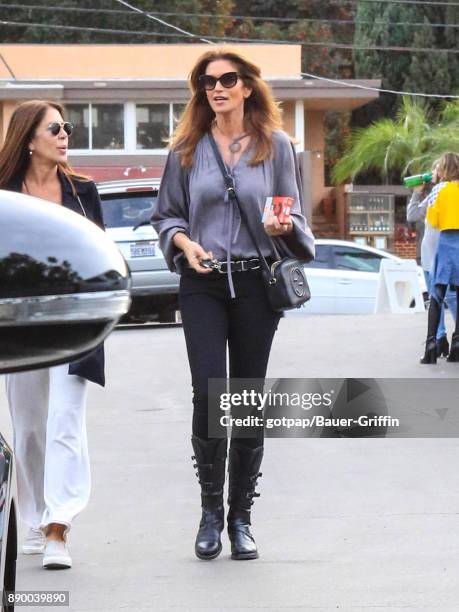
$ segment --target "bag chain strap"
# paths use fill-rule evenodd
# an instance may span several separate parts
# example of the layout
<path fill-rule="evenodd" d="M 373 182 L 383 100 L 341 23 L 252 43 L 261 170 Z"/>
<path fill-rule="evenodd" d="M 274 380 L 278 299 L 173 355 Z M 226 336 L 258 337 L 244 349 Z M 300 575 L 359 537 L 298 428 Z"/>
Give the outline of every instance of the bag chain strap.
<path fill-rule="evenodd" d="M 82 211 L 85 218 L 87 218 L 87 215 L 83 205 L 74 185 L 74 184 L 70 177 L 67 177 L 68 180 L 71 186 L 73 196 L 77 201 Z"/>

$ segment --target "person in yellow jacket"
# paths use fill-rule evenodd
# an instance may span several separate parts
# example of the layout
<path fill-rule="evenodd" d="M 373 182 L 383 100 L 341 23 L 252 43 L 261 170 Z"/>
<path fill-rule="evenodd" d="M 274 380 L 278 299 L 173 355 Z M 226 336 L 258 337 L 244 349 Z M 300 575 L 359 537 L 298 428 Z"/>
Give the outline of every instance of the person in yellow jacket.
<path fill-rule="evenodd" d="M 428 316 L 428 327 L 425 351 L 420 363 L 427 364 L 436 363 L 436 334 L 440 319 L 441 308 L 448 285 L 455 288 L 456 294 L 459 300 L 459 155 L 450 152 L 445 154 L 440 158 L 438 171 L 443 180 L 438 186 L 428 207 L 426 219 L 431 226 L 440 230 L 440 235 L 432 275 L 432 287 L 430 304 Z M 447 360 L 453 362 L 459 362 L 459 321 L 456 312 L 456 324 L 451 343 L 450 353 Z"/>

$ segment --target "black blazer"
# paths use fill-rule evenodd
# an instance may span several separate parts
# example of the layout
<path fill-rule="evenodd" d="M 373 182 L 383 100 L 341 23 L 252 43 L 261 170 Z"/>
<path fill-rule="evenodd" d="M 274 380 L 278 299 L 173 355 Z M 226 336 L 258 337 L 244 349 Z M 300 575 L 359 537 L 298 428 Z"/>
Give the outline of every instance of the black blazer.
<path fill-rule="evenodd" d="M 73 375 L 77 375 L 102 386 L 105 386 L 105 368 L 104 345 L 102 343 L 88 355 L 80 359 L 69 364 L 69 374 Z M 94 182 L 72 179 L 73 184 L 86 214 L 88 220 L 92 221 L 102 229 L 104 228 L 101 202 Z M 67 208 L 79 214 L 84 215 L 83 211 L 78 200 L 74 195 L 70 182 L 63 172 L 57 171 L 62 188 L 62 204 Z M 21 192 L 24 176 L 17 176 L 9 185 L 9 190 L 14 191 Z"/>

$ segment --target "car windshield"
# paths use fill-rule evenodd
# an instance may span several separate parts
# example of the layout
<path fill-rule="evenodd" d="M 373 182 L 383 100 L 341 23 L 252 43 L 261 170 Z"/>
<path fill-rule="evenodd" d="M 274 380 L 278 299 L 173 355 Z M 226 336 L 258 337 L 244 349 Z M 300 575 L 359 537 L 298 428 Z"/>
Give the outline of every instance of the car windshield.
<path fill-rule="evenodd" d="M 105 196 L 101 195 L 104 223 L 107 228 L 128 227 L 132 227 L 144 221 L 148 221 L 153 212 L 155 203 L 157 198 L 156 192 L 110 194 Z"/>

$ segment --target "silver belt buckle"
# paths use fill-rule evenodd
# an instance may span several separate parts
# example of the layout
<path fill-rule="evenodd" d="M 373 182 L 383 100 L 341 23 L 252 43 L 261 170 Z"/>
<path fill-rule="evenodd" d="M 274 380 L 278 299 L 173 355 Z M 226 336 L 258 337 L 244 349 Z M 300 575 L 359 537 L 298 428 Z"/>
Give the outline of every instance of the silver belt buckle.
<path fill-rule="evenodd" d="M 227 263 L 226 261 L 222 262 L 217 261 L 215 266 L 214 269 L 216 270 L 221 274 L 226 274 L 227 272 Z M 230 262 L 231 265 L 234 262 Z M 222 267 L 224 266 L 225 268 Z"/>

